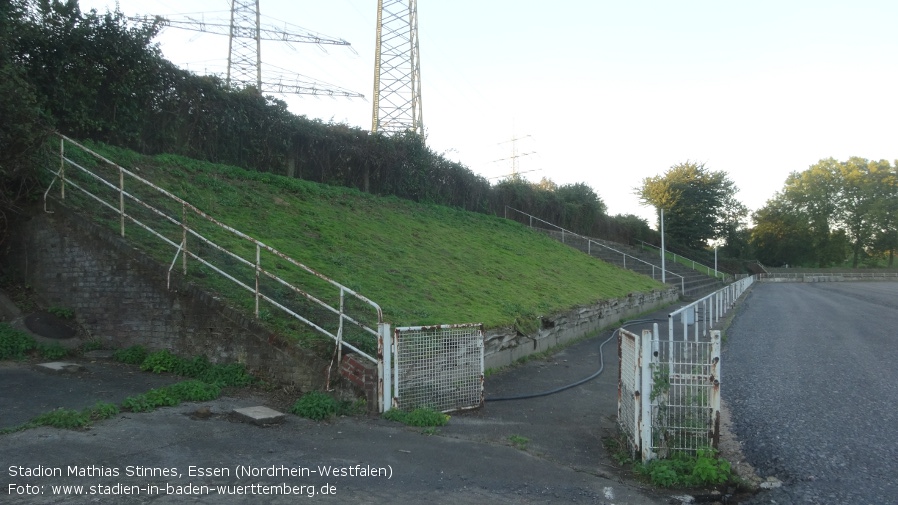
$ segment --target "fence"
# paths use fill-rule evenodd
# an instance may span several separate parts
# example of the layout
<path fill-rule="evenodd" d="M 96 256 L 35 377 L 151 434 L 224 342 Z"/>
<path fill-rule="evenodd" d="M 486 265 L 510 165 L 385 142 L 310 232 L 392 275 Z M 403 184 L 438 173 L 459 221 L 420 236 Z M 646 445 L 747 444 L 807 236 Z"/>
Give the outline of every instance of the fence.
<path fill-rule="evenodd" d="M 60 200 L 67 201 L 66 188 L 75 188 L 83 197 L 77 203 L 101 218 L 111 212 L 122 237 L 126 236 L 126 225 L 130 223 L 141 239 L 150 239 L 157 245 L 161 242 L 173 250 L 168 280 L 180 257 L 183 275 L 188 275 L 188 258 L 198 263 L 198 276 L 213 274 L 251 293 L 256 318 L 265 319 L 271 314 L 267 309 L 259 309 L 262 302 L 330 338 L 336 343 L 335 354 L 340 355 L 345 347 L 378 364 L 381 410 L 390 409 L 390 385 L 391 354 L 384 351 L 384 343 L 390 341 L 390 329 L 378 304 L 256 239 L 222 223 L 180 198 L 69 138 L 60 135 L 60 162 L 58 171 L 48 169 L 54 176 L 44 195 L 45 205 L 53 185 L 59 180 Z M 354 328 L 362 334 L 354 343 L 344 338 L 348 328 Z M 297 306 L 307 309 L 305 315 L 298 313 Z M 323 323 L 320 317 L 336 318 Z M 360 307 L 367 307 L 367 313 L 360 311 Z M 308 286 L 316 288 L 314 295 Z M 94 165 L 93 170 L 84 165 Z"/>
<path fill-rule="evenodd" d="M 642 264 L 651 267 L 652 274 L 652 278 L 656 280 L 656 272 L 669 274 L 679 278 L 681 285 L 681 294 L 685 293 L 685 280 L 683 276 L 657 266 L 651 263 L 621 251 L 590 238 L 586 237 L 543 220 L 525 212 L 506 206 L 505 209 L 505 218 L 508 219 L 508 211 L 510 210 L 528 218 L 530 228 L 534 227 L 534 221 L 546 225 L 551 229 L 557 230 L 561 232 L 561 242 L 565 243 L 568 236 L 585 241 L 587 248 L 585 252 L 592 257 L 592 247 L 595 246 L 621 256 L 623 267 L 627 268 L 627 261 L 629 257 L 632 267 L 634 263 Z"/>
<path fill-rule="evenodd" d="M 898 272 L 834 272 L 828 273 L 824 272 L 818 273 L 786 273 L 779 272 L 775 273 L 765 273 L 758 276 L 760 281 L 777 282 L 836 282 L 850 280 L 898 280 Z"/>
<path fill-rule="evenodd" d="M 708 266 L 700 262 L 686 257 L 679 253 L 679 255 L 668 248 L 665 252 L 665 257 L 675 262 L 700 272 L 717 279 L 727 279 L 727 274 L 716 267 Z M 641 241 L 640 244 L 644 249 L 651 249 L 660 252 L 660 248 L 651 244 Z"/>
<path fill-rule="evenodd" d="M 483 403 L 484 360 L 483 325 L 475 324 L 433 326 L 396 328 L 394 334 L 394 382 L 395 394 L 392 406 L 406 410 L 413 410 L 417 408 L 427 408 L 444 412 L 480 407 Z"/>
<path fill-rule="evenodd" d="M 711 331 L 710 341 L 696 342 L 660 340 L 656 324 L 654 330 L 644 330 L 641 337 L 622 328 L 619 333 L 619 388 L 618 423 L 634 454 L 638 454 L 643 461 L 659 458 L 665 458 L 677 453 L 693 453 L 706 448 L 716 448 L 719 443 L 720 412 L 720 331 Z"/>
<path fill-rule="evenodd" d="M 709 331 L 716 325 L 754 281 L 754 277 L 748 276 L 730 284 L 669 314 L 668 321 L 669 340 L 674 341 L 675 327 L 679 321 L 682 326 L 682 340 L 686 341 L 689 337 L 689 326 L 693 325 L 693 341 L 698 342 L 701 337 L 707 337 Z"/>

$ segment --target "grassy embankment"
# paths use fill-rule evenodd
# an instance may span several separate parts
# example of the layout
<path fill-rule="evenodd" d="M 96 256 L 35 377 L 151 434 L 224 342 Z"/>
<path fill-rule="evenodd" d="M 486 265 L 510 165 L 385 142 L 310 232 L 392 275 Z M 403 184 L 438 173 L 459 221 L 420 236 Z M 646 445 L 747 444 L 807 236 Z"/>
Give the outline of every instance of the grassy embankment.
<path fill-rule="evenodd" d="M 539 316 L 606 299 L 662 288 L 660 283 L 594 259 L 515 223 L 498 217 L 366 194 L 347 188 L 329 186 L 169 155 L 146 157 L 119 148 L 91 145 L 102 154 L 186 200 L 218 220 L 257 239 L 381 305 L 386 320 L 394 326 L 480 322 L 488 328 L 515 325 L 524 331 L 535 328 Z M 339 307 L 339 291 L 263 250 L 260 264 L 331 304 Z M 251 311 L 254 305 L 253 294 L 193 260 L 188 260 L 188 277 L 225 296 L 231 303 Z M 255 263 L 255 246 L 188 214 L 187 222 L 201 234 L 229 248 L 251 263 Z M 188 236 L 188 247 L 250 286 L 254 286 L 254 271 Z M 153 237 L 135 225 L 126 224 L 126 235 L 165 265 L 172 264 L 177 249 Z M 320 319 L 331 317 L 284 287 L 263 277 L 261 291 Z M 280 317 L 278 309 L 262 302 L 260 319 L 298 338 L 315 338 L 301 322 Z M 127 212 L 152 226 L 175 243 L 181 243 L 182 230 L 126 200 Z M 182 207 L 125 178 L 125 190 L 152 203 L 180 220 Z M 118 193 L 76 175 L 70 168 L 66 177 L 97 189 L 105 200 L 118 207 Z M 347 310 L 368 325 L 374 312 L 355 302 L 347 301 Z M 81 206 L 87 201 L 69 188 L 66 203 Z M 68 149 L 66 153 L 86 165 L 97 165 L 90 158 Z M 118 186 L 118 172 L 101 167 L 104 178 Z M 101 220 L 118 230 L 118 217 L 107 212 Z M 336 322 L 317 323 L 335 331 Z M 174 271 L 182 269 L 179 256 Z"/>

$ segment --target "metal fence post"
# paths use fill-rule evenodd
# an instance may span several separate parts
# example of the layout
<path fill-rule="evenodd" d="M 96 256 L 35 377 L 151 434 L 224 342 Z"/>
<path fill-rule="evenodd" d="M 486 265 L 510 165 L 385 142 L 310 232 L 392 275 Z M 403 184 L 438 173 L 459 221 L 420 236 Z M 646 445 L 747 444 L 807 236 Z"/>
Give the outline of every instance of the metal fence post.
<path fill-rule="evenodd" d="M 260 294 L 259 275 L 261 267 L 260 264 L 260 246 L 256 243 L 256 254 L 255 277 L 255 315 L 258 320 L 259 316 L 259 302 Z M 342 300 L 342 288 L 341 290 L 341 302 Z M 342 322 L 342 316 L 341 319 Z"/>
<path fill-rule="evenodd" d="M 652 333 L 648 330 L 643 330 L 641 338 L 641 354 L 640 358 L 641 380 L 640 390 L 641 414 L 641 430 L 640 437 L 641 457 L 643 462 L 648 461 L 654 458 L 654 454 L 652 450 L 652 407 L 651 403 L 652 391 L 653 386 L 651 365 L 652 361 Z"/>
<path fill-rule="evenodd" d="M 383 413 L 389 411 L 392 406 L 393 391 L 392 390 L 392 358 L 393 340 L 389 323 L 378 322 L 378 396 L 380 400 L 379 412 Z"/>
<path fill-rule="evenodd" d="M 120 224 L 120 231 L 121 237 L 125 237 L 125 221 L 124 198 L 124 178 L 123 171 L 121 167 L 119 167 L 119 202 Z"/>
<path fill-rule="evenodd" d="M 721 333 L 719 329 L 711 331 L 711 361 L 710 378 L 712 385 L 709 397 L 712 429 L 712 446 L 715 448 L 719 447 L 720 435 L 720 409 L 721 395 L 720 386 L 721 382 L 720 371 L 721 371 L 720 362 Z"/>
<path fill-rule="evenodd" d="M 64 139 L 60 137 L 60 172 L 59 172 L 61 191 L 61 199 L 65 201 L 65 166 L 64 143 Z"/>

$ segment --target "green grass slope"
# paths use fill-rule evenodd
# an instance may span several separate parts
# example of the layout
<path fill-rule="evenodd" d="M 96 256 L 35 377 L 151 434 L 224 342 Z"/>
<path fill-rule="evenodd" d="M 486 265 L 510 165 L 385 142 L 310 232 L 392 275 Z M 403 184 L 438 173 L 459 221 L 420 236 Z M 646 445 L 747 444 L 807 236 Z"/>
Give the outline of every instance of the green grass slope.
<path fill-rule="evenodd" d="M 498 217 L 371 195 L 354 190 L 201 162 L 172 155 L 146 157 L 112 147 L 91 145 L 103 155 L 174 193 L 222 222 L 257 239 L 382 305 L 386 320 L 395 326 L 481 322 L 488 328 L 515 324 L 523 330 L 532 329 L 538 317 L 630 293 L 663 288 L 658 282 L 597 260 L 518 224 Z M 249 243 L 207 226 L 201 233 L 229 246 L 249 261 L 254 261 L 255 250 Z M 180 208 L 126 180 L 126 190 L 152 202 L 173 216 L 180 217 Z M 224 293 L 229 283 L 204 268 L 191 267 L 188 273 Z M 145 242 L 152 253 L 167 264 L 171 263 L 176 249 L 157 240 Z M 252 295 L 238 289 L 229 296 L 248 309 L 252 308 Z M 180 243 L 180 229 L 172 226 L 163 234 Z M 128 236 L 147 240 L 147 235 L 129 224 Z M 287 272 L 286 263 L 274 257 L 274 270 Z M 70 152 L 84 165 L 94 164 L 88 157 Z M 112 203 L 119 199 L 114 192 L 100 189 Z M 289 297 L 293 294 L 276 286 L 269 291 Z M 117 186 L 118 175 L 100 167 L 111 175 L 104 177 Z M 131 215 L 139 215 L 140 208 L 128 202 Z M 67 202 L 78 204 L 72 191 L 67 191 Z M 107 216 L 108 223 L 117 228 L 119 218 Z M 252 270 L 247 268 L 244 277 L 251 284 Z M 198 219 L 187 217 L 191 223 L 203 228 Z M 77 177 L 69 170 L 69 178 Z"/>

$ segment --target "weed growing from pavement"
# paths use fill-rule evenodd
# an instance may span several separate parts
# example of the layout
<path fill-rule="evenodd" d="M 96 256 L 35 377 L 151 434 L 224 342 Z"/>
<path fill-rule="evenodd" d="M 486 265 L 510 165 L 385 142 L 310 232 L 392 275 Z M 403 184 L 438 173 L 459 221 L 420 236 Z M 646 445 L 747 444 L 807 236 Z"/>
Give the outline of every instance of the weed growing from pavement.
<path fill-rule="evenodd" d="M 646 479 L 655 486 L 667 488 L 683 488 L 720 485 L 737 481 L 729 462 L 721 458 L 716 450 L 707 448 L 698 450 L 695 454 L 678 452 L 665 459 L 656 459 L 643 463 L 634 458 L 629 443 L 624 436 L 620 435 L 603 438 L 603 446 L 614 461 L 622 467 L 630 467 L 636 475 Z"/>
<path fill-rule="evenodd" d="M 61 408 L 39 415 L 22 425 L 0 430 L 0 434 L 5 434 L 43 426 L 67 429 L 75 429 L 88 427 L 94 421 L 112 418 L 120 412 L 119 407 L 113 404 L 104 402 L 99 402 L 92 407 L 81 411 L 71 409 Z"/>
<path fill-rule="evenodd" d="M 290 409 L 290 412 L 299 416 L 318 421 L 325 420 L 335 416 L 346 415 L 356 415 L 364 412 L 366 408 L 366 404 L 365 400 L 348 401 L 340 401 L 325 392 L 317 391 L 311 391 L 299 398 Z"/>
<path fill-rule="evenodd" d="M 441 412 L 427 408 L 420 408 L 410 411 L 406 411 L 398 409 L 392 409 L 383 414 L 384 418 L 411 426 L 422 427 L 434 427 L 443 426 L 448 423 L 450 416 Z"/>
<path fill-rule="evenodd" d="M 217 398 L 221 392 L 221 388 L 216 385 L 194 380 L 190 380 L 151 390 L 146 393 L 126 398 L 122 405 L 124 409 L 134 412 L 143 412 L 150 411 L 162 406 L 174 406 L 185 401 L 207 401 Z"/>
<path fill-rule="evenodd" d="M 61 359 L 69 354 L 68 350 L 63 347 L 58 343 L 54 343 L 48 344 L 38 344 L 36 349 L 42 358 L 54 360 Z"/>
<path fill-rule="evenodd" d="M 310 419 L 318 421 L 324 420 L 336 415 L 337 409 L 337 402 L 333 397 L 323 392 L 317 391 L 312 391 L 305 394 L 294 403 L 290 410 L 291 413 Z"/>
<path fill-rule="evenodd" d="M 636 473 L 648 479 L 653 485 L 666 488 L 675 487 L 692 487 L 723 484 L 731 480 L 733 476 L 729 462 L 718 457 L 717 452 L 710 449 L 698 450 L 695 455 L 680 453 L 676 453 L 666 459 L 657 459 L 635 466 Z"/>
<path fill-rule="evenodd" d="M 530 440 L 527 438 L 519 435 L 513 434 L 508 437 L 509 442 L 516 448 L 522 450 L 526 450 Z"/>
<path fill-rule="evenodd" d="M 147 350 L 141 346 L 138 345 L 129 347 L 130 348 L 116 350 L 113 354 L 113 359 L 126 364 L 139 365 L 143 363 L 147 356 Z"/>
<path fill-rule="evenodd" d="M 6 323 L 0 323 L 0 360 L 13 359 L 23 359 L 26 353 L 34 348 L 36 344 L 33 338 L 29 335 L 21 331 L 14 328 Z"/>
<path fill-rule="evenodd" d="M 192 358 L 183 358 L 165 350 L 149 353 L 142 346 L 133 346 L 126 349 L 120 349 L 114 353 L 113 358 L 123 363 L 139 365 L 142 370 L 157 373 L 171 373 L 191 378 L 221 387 L 243 387 L 253 384 L 256 380 L 246 369 L 244 365 L 238 363 L 220 364 L 213 364 L 204 356 L 196 356 Z"/>
<path fill-rule="evenodd" d="M 44 344 L 36 342 L 32 336 L 22 331 L 16 329 L 6 323 L 0 323 L 0 360 L 11 359 L 20 360 L 25 358 L 28 353 L 34 351 L 43 358 L 48 359 L 59 359 L 68 355 L 68 351 L 58 343 Z"/>

